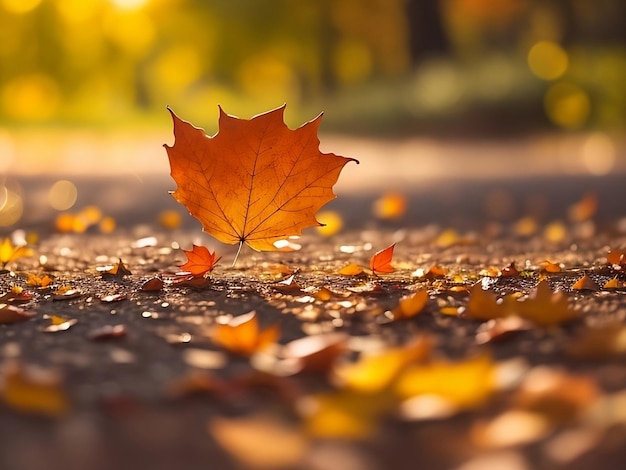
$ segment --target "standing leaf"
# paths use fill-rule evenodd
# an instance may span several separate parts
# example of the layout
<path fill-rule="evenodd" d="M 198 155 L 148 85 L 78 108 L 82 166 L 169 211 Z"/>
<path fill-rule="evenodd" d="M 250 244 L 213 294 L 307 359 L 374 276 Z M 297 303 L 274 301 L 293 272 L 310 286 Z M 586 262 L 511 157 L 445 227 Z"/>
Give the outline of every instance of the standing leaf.
<path fill-rule="evenodd" d="M 393 256 L 393 252 L 395 247 L 395 243 L 388 247 L 375 253 L 370 260 L 370 268 L 374 274 L 381 273 L 391 273 L 395 271 L 391 263 Z"/>
<path fill-rule="evenodd" d="M 247 245 L 258 251 L 276 251 L 275 242 L 293 235 L 300 235 L 303 228 L 320 225 L 314 214 L 336 195 L 331 191 L 344 165 L 354 159 L 320 152 L 317 134 L 322 115 L 295 130 L 288 129 L 283 120 L 284 106 L 247 120 L 228 115 L 220 107 L 219 132 L 211 137 L 205 135 L 204 131 L 179 118 L 170 110 L 173 119 L 175 140 L 174 146 L 165 146 L 169 159 L 172 177 L 179 187 L 171 194 L 180 203 L 186 206 L 190 213 L 202 223 L 204 230 L 223 243 Z"/>
<path fill-rule="evenodd" d="M 201 276 L 213 270 L 220 258 L 216 257 L 216 253 L 203 246 L 198 246 L 194 244 L 191 251 L 183 250 L 187 258 L 187 262 L 179 267 L 183 270 L 190 273 L 195 276 Z"/>

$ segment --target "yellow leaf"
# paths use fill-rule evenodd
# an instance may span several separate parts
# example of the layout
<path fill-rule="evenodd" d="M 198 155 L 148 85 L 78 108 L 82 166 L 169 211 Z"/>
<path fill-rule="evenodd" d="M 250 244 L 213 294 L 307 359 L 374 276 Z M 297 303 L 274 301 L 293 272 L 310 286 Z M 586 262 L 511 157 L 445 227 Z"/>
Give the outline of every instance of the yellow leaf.
<path fill-rule="evenodd" d="M 351 263 L 339 270 L 339 274 L 346 276 L 355 276 L 359 275 L 363 273 L 363 269 L 359 266 L 354 263 Z"/>
<path fill-rule="evenodd" d="M 364 394 L 352 391 L 342 391 L 337 392 L 321 393 L 301 399 L 298 405 L 298 409 L 303 416 L 304 426 L 308 434 L 318 438 L 327 438 L 334 439 L 338 438 L 359 440 L 369 438 L 376 431 L 380 418 L 393 408 L 395 401 L 391 393 L 386 391 L 380 393 Z"/>
<path fill-rule="evenodd" d="M 495 369 L 494 364 L 488 355 L 481 355 L 474 358 L 456 363 L 442 362 L 435 362 L 424 365 L 414 365 L 406 369 L 399 377 L 395 387 L 396 391 L 401 398 L 408 399 L 420 395 L 435 395 L 446 400 L 460 409 L 472 408 L 482 404 L 490 397 L 495 388 Z"/>
<path fill-rule="evenodd" d="M 572 289 L 576 290 L 580 290 L 595 291 L 599 290 L 600 288 L 594 280 L 590 278 L 586 273 L 582 278 L 578 279 L 572 286 Z"/>
<path fill-rule="evenodd" d="M 411 296 L 400 300 L 398 306 L 393 311 L 394 319 L 405 319 L 413 317 L 423 311 L 428 302 L 429 297 L 428 291 L 424 289 L 415 293 Z"/>
<path fill-rule="evenodd" d="M 25 246 L 14 246 L 11 242 L 9 238 L 4 238 L 3 242 L 0 245 L 0 265 L 5 266 L 10 262 L 22 257 L 31 256 L 33 251 Z"/>
<path fill-rule="evenodd" d="M 68 398 L 62 388 L 61 379 L 58 374 L 52 371 L 35 368 L 28 368 L 18 364 L 11 364 L 6 368 L 4 382 L 0 387 L 0 399 L 8 406 L 19 411 L 48 416 L 58 416 L 66 413 L 69 408 Z"/>
<path fill-rule="evenodd" d="M 356 362 L 337 367 L 334 372 L 335 379 L 338 385 L 343 388 L 362 393 L 372 393 L 379 392 L 391 385 L 404 368 L 412 363 L 425 359 L 430 351 L 430 340 L 424 336 L 420 336 L 405 346 L 386 350 L 377 354 L 364 355 Z"/>

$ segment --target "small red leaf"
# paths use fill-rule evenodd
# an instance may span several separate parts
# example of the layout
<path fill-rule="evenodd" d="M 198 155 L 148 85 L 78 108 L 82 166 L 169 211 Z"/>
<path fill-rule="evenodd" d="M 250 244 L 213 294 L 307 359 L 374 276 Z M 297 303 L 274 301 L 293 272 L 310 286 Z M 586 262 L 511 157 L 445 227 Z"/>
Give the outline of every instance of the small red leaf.
<path fill-rule="evenodd" d="M 386 248 L 375 253 L 370 260 L 370 268 L 374 274 L 381 273 L 390 273 L 396 271 L 391 264 L 395 243 L 390 246 Z"/>
<path fill-rule="evenodd" d="M 183 250 L 186 256 L 188 261 L 179 267 L 183 270 L 190 273 L 195 276 L 200 276 L 212 271 L 220 258 L 217 258 L 215 252 L 210 252 L 205 246 L 198 246 L 194 244 L 191 251 Z"/>

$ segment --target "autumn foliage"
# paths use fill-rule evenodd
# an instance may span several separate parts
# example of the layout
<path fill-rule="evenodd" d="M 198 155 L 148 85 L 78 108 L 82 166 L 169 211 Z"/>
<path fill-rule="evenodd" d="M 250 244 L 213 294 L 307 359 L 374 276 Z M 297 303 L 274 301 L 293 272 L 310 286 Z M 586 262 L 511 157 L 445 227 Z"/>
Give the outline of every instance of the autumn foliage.
<path fill-rule="evenodd" d="M 224 244 L 246 244 L 256 250 L 275 250 L 275 242 L 293 235 L 300 235 L 303 228 L 319 225 L 314 215 L 322 206 L 335 197 L 332 189 L 344 165 L 353 159 L 320 152 L 317 134 L 322 115 L 295 130 L 288 129 L 283 120 L 284 106 L 246 120 L 227 115 L 220 106 L 219 132 L 210 138 L 202 130 L 181 119 L 170 110 L 174 124 L 175 143 L 172 147 L 165 145 L 171 166 L 171 175 L 178 187 L 171 195 L 189 210 L 190 214 L 201 222 L 205 231 Z"/>

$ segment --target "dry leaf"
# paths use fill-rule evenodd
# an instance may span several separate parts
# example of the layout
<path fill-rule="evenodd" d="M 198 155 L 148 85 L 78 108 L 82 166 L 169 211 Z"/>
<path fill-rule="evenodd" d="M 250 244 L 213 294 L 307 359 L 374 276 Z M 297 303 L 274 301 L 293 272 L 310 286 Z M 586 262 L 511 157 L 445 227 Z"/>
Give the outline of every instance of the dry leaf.
<path fill-rule="evenodd" d="M 397 377 L 409 364 L 426 359 L 431 349 L 431 339 L 421 335 L 405 346 L 389 349 L 379 353 L 361 356 L 357 362 L 347 364 L 336 367 L 334 374 L 335 382 L 342 388 L 361 393 L 377 393 L 389 387 Z"/>
<path fill-rule="evenodd" d="M 127 332 L 126 328 L 124 324 L 117 324 L 115 325 L 105 325 L 101 327 L 91 330 L 87 335 L 89 339 L 96 341 L 107 340 L 119 338 L 126 336 Z"/>
<path fill-rule="evenodd" d="M 35 313 L 15 306 L 2 303 L 0 303 L 0 324 L 7 324 L 20 322 L 25 321 L 33 317 Z"/>
<path fill-rule="evenodd" d="M 530 320 L 540 326 L 546 327 L 560 324 L 578 318 L 578 312 L 570 307 L 567 297 L 562 291 L 552 291 L 547 280 L 542 280 L 527 298 L 519 298 L 512 293 L 499 301 L 496 295 L 482 288 L 480 283 L 476 284 L 471 290 L 466 312 L 470 318 L 487 320 L 516 315 L 524 319 Z"/>
<path fill-rule="evenodd" d="M 223 243 L 246 244 L 256 250 L 277 250 L 273 242 L 300 234 L 303 228 L 319 225 L 314 215 L 322 206 L 335 197 L 332 188 L 345 164 L 357 160 L 320 152 L 317 134 L 321 116 L 295 130 L 290 130 L 283 122 L 284 106 L 247 120 L 228 115 L 220 107 L 219 132 L 212 137 L 205 136 L 204 131 L 180 119 L 170 110 L 174 124 L 175 144 L 171 147 L 166 145 L 172 176 L 178 187 L 172 194 L 177 201 L 186 206 L 190 213 L 202 223 L 204 230 Z"/>
<path fill-rule="evenodd" d="M 154 277 L 147 280 L 141 285 L 140 290 L 145 292 L 149 292 L 160 291 L 164 286 L 163 280 L 158 277 Z"/>
<path fill-rule="evenodd" d="M 20 286 L 13 285 L 10 291 L 0 296 L 0 303 L 10 302 L 11 303 L 19 303 L 28 302 L 33 299 L 33 295 L 29 292 L 26 291 Z"/>
<path fill-rule="evenodd" d="M 372 256 L 370 260 L 370 268 L 374 274 L 383 273 L 391 273 L 395 271 L 391 263 L 393 256 L 393 252 L 395 247 L 395 243 L 384 249 L 379 251 Z"/>
<path fill-rule="evenodd" d="M 592 328 L 586 328 L 572 340 L 565 344 L 565 351 L 569 356 L 580 359 L 604 360 L 626 355 L 626 326 L 620 323 L 611 323 L 600 327 Z"/>
<path fill-rule="evenodd" d="M 375 433 L 381 417 L 392 410 L 395 402 L 393 395 L 388 391 L 383 391 L 379 393 L 361 393 L 349 390 L 343 390 L 336 392 L 321 393 L 311 396 L 300 399 L 297 407 L 303 419 L 304 427 L 308 434 L 316 438 L 335 439 L 368 439 Z"/>
<path fill-rule="evenodd" d="M 33 255 L 31 250 L 25 246 L 14 246 L 11 242 L 9 238 L 4 238 L 2 243 L 0 243 L 0 264 L 2 269 L 10 262 L 22 257 L 29 256 Z"/>
<path fill-rule="evenodd" d="M 349 276 L 357 276 L 363 273 L 363 269 L 361 267 L 354 263 L 350 263 L 338 271 L 340 275 Z"/>
<path fill-rule="evenodd" d="M 424 289 L 419 291 L 408 297 L 400 300 L 396 308 L 392 312 L 395 320 L 411 318 L 423 311 L 429 300 L 429 296 L 428 291 Z"/>
<path fill-rule="evenodd" d="M 208 425 L 209 433 L 218 444 L 248 469 L 272 469 L 301 468 L 302 462 L 309 447 L 309 442 L 299 429 L 293 425 L 280 421 L 275 417 L 263 415 L 258 415 L 239 418 L 213 418 Z"/>
<path fill-rule="evenodd" d="M 543 415 L 551 422 L 557 425 L 565 425 L 574 421 L 587 409 L 593 404 L 600 395 L 600 391 L 595 379 L 590 376 L 568 374 L 560 370 L 539 366 L 533 369 L 528 373 L 513 399 L 515 407 Z"/>
<path fill-rule="evenodd" d="M 62 388 L 62 379 L 55 371 L 42 369 L 34 367 L 27 367 L 17 363 L 7 365 L 4 375 L 4 382 L 0 387 L 0 400 L 10 407 L 19 411 L 48 416 L 57 416 L 65 414 L 69 408 L 68 398 Z"/>
<path fill-rule="evenodd" d="M 600 289 L 596 282 L 592 279 L 585 273 L 582 278 L 578 279 L 572 286 L 572 290 L 579 290 L 596 291 Z"/>
<path fill-rule="evenodd" d="M 421 365 L 413 365 L 407 368 L 400 376 L 395 386 L 396 393 L 403 399 L 407 399 L 420 395 L 435 395 L 445 400 L 458 409 L 464 409 L 473 408 L 482 404 L 491 396 L 495 389 L 495 366 L 489 355 L 481 355 L 474 358 L 455 363 L 437 362 Z"/>
<path fill-rule="evenodd" d="M 180 266 L 181 270 L 190 273 L 195 276 L 202 276 L 212 271 L 217 263 L 222 258 L 216 257 L 216 253 L 203 246 L 198 246 L 193 243 L 191 251 L 183 250 L 187 258 L 187 262 Z"/>
<path fill-rule="evenodd" d="M 52 333 L 61 331 L 65 331 L 75 325 L 79 321 L 76 319 L 69 319 L 51 314 L 50 319 L 50 324 L 42 329 L 45 332 Z"/>
<path fill-rule="evenodd" d="M 515 262 L 511 262 L 508 266 L 502 268 L 500 275 L 502 277 L 512 277 L 517 276 L 519 275 L 519 271 L 517 269 L 515 265 Z"/>
<path fill-rule="evenodd" d="M 36 287 L 42 287 L 44 288 L 48 286 L 52 281 L 52 280 L 49 276 L 45 275 L 42 277 L 40 277 L 34 274 L 28 274 L 27 283 L 28 285 Z"/>
<path fill-rule="evenodd" d="M 431 280 L 445 277 L 448 273 L 447 269 L 434 264 L 427 269 L 420 268 L 413 272 L 411 276 L 424 280 Z"/>
<path fill-rule="evenodd" d="M 622 250 L 611 249 L 607 254 L 607 263 L 613 265 L 622 266 L 626 265 L 626 251 Z"/>
<path fill-rule="evenodd" d="M 127 275 L 131 275 L 132 273 L 125 265 L 120 258 L 117 263 L 112 267 L 103 272 L 102 273 L 102 279 L 123 279 L 123 277 Z"/>
<path fill-rule="evenodd" d="M 346 350 L 348 337 L 344 334 L 338 333 L 328 333 L 303 337 L 286 344 L 282 349 L 282 354 L 286 359 L 296 360 L 298 363 L 298 372 L 317 374 L 328 374 L 333 368 L 338 357 Z"/>
<path fill-rule="evenodd" d="M 541 271 L 547 273 L 557 273 L 561 272 L 561 266 L 558 264 L 547 260 L 542 263 L 541 264 Z"/>
<path fill-rule="evenodd" d="M 256 312 L 253 311 L 249 313 L 235 317 L 228 323 L 215 325 L 211 336 L 214 343 L 234 354 L 245 356 L 249 356 L 268 347 L 273 344 L 278 340 L 280 333 L 280 326 L 276 324 L 260 331 Z"/>

